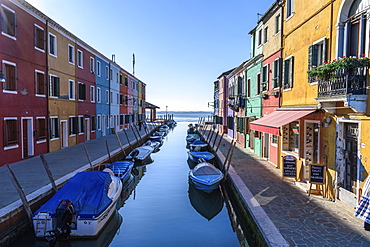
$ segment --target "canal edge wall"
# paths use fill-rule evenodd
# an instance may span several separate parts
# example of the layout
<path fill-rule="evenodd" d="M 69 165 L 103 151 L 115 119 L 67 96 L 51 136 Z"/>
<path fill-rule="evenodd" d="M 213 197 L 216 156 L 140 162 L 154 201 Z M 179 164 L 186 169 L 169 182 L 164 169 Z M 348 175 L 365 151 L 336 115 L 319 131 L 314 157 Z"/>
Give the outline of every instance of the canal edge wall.
<path fill-rule="evenodd" d="M 254 197 L 253 195 L 234 169 L 231 162 L 230 168 L 229 168 L 227 176 L 231 181 L 233 185 L 234 189 L 238 194 L 242 201 L 243 205 L 252 219 L 251 221 L 254 222 L 254 226 L 250 226 L 254 229 L 257 228 L 258 232 L 252 232 L 256 236 L 261 236 L 266 244 L 267 246 L 276 247 L 289 247 L 289 244 L 282 235 L 274 224 Z M 226 159 L 223 153 L 219 149 L 216 154 L 216 155 L 220 164 L 225 164 Z M 261 241 L 257 238 L 257 242 Z"/>
<path fill-rule="evenodd" d="M 12 242 L 14 238 L 33 227 L 30 223 L 22 203 L 21 199 L 19 199 L 0 209 L 0 246 L 6 245 Z M 132 140 L 130 139 L 131 146 L 127 143 L 122 143 L 122 147 L 120 147 L 110 150 L 110 158 L 108 153 L 91 161 L 93 167 L 95 167 L 103 164 L 109 162 L 110 159 L 115 160 L 119 160 L 119 156 L 123 158 L 122 148 L 125 152 L 131 147 L 133 149 L 140 144 L 142 140 L 147 138 L 156 130 L 156 126 L 152 129 L 150 129 L 148 133 L 144 133 L 144 135 L 140 135 L 140 139 L 138 141 L 136 137 Z M 25 196 L 31 208 L 32 212 L 34 212 L 54 194 L 51 182 Z M 83 164 L 77 169 L 55 180 L 55 183 L 58 189 L 63 186 L 65 182 L 79 172 L 91 169 L 90 163 Z M 100 148 L 104 149 L 106 148 L 103 144 Z"/>

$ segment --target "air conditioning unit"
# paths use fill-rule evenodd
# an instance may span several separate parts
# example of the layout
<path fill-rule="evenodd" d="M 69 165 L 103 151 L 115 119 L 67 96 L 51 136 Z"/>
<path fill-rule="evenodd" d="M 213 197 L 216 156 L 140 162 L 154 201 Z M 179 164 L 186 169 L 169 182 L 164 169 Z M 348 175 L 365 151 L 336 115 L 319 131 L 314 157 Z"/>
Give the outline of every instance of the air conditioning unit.
<path fill-rule="evenodd" d="M 279 96 L 280 94 L 280 92 L 278 91 L 273 91 L 269 94 L 275 96 Z"/>

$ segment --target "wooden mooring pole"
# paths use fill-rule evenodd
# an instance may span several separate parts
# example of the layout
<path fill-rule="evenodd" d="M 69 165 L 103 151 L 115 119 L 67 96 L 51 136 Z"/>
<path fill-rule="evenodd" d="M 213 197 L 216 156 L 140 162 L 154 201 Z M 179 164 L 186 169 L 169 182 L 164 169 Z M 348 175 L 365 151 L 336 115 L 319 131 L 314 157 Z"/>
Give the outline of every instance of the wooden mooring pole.
<path fill-rule="evenodd" d="M 126 155 L 126 154 L 123 148 L 123 146 L 117 131 L 115 130 L 114 132 L 116 136 L 118 142 L 122 152 L 124 158 Z"/>
<path fill-rule="evenodd" d="M 28 218 L 32 226 L 33 222 L 32 215 L 32 211 L 24 193 L 15 175 L 8 164 L 5 165 L 5 166 L 7 170 L 8 174 L 20 197 L 22 202 Z"/>
<path fill-rule="evenodd" d="M 55 192 L 59 191 L 58 190 L 55 183 L 54 179 L 51 172 L 49 168 L 48 162 L 46 160 L 43 154 L 44 153 L 40 153 L 40 158 L 43 164 L 49 178 L 51 182 L 52 187 Z"/>
<path fill-rule="evenodd" d="M 106 145 L 107 151 L 109 158 L 110 163 L 112 163 L 112 161 L 109 149 L 108 145 L 108 141 L 107 140 L 105 141 Z"/>
<path fill-rule="evenodd" d="M 223 132 L 219 141 L 217 147 L 215 151 L 216 154 L 218 150 L 222 140 L 223 140 L 223 136 L 225 135 L 225 132 Z"/>
<path fill-rule="evenodd" d="M 88 161 L 89 161 L 91 170 L 93 170 L 93 166 L 89 156 L 88 151 L 85 145 L 84 148 Z"/>
<path fill-rule="evenodd" d="M 233 141 L 235 142 L 231 144 L 228 155 L 226 158 L 225 162 L 224 167 L 226 167 L 225 174 L 224 172 L 225 179 L 226 179 L 229 169 L 231 165 L 231 162 L 234 150 L 236 143 L 236 141 Z M 231 149 L 231 153 L 230 151 Z"/>
<path fill-rule="evenodd" d="M 130 148 L 131 151 L 132 149 L 132 148 L 130 140 L 127 133 L 125 129 L 123 129 L 124 132 Z"/>

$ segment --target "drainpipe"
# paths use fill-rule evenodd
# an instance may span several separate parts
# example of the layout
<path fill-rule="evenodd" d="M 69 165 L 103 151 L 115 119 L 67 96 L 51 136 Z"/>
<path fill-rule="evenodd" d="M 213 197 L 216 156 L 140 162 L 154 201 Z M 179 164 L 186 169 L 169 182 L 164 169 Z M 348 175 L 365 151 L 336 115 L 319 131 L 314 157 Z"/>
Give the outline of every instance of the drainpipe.
<path fill-rule="evenodd" d="M 284 19 L 284 12 L 283 5 L 281 0 L 276 0 L 280 2 L 278 5 L 281 7 L 281 21 L 280 25 L 281 25 L 280 31 L 281 35 L 280 41 L 281 45 L 281 57 L 280 61 L 281 61 L 279 69 L 279 77 L 281 78 L 280 81 L 280 91 L 278 99 L 278 107 L 279 109 L 281 105 L 282 89 L 283 85 L 282 68 L 283 62 L 282 58 L 283 54 L 283 50 L 284 42 L 283 43 L 284 32 L 283 27 L 284 27 L 283 23 Z"/>
<path fill-rule="evenodd" d="M 49 95 L 50 91 L 49 78 L 49 70 L 48 55 L 49 49 L 48 36 L 49 38 L 48 31 L 48 23 L 49 19 L 46 19 L 46 43 L 45 47 L 46 73 L 46 93 L 45 91 L 46 97 L 46 127 L 47 131 L 46 135 L 47 141 L 47 151 L 49 154 L 50 150 L 50 124 L 49 117 L 50 119 L 49 106 Z"/>
<path fill-rule="evenodd" d="M 109 90 L 108 98 L 109 100 L 108 109 L 108 113 L 109 125 L 113 125 L 111 123 L 111 100 L 112 102 L 111 95 L 111 62 L 109 62 L 108 78 L 109 82 L 108 86 Z M 109 126 L 108 127 L 108 128 L 111 132 L 111 127 Z"/>

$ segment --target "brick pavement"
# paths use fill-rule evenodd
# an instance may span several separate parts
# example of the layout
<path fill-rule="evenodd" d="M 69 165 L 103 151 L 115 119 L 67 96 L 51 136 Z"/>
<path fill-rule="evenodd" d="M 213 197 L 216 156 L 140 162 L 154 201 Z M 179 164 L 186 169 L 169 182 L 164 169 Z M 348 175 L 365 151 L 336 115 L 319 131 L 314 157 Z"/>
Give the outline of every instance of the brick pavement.
<path fill-rule="evenodd" d="M 255 218 L 267 241 L 270 246 L 342 246 L 361 247 L 370 246 L 370 232 L 363 230 L 363 221 L 353 216 L 354 209 L 340 201 L 333 202 L 328 199 L 318 195 L 312 195 L 309 197 L 305 190 L 298 186 L 292 181 L 286 180 L 282 181 L 280 169 L 260 157 L 237 144 L 235 148 L 231 163 L 232 167 L 230 174 L 236 184 L 239 179 L 238 187 L 242 194 L 246 195 L 244 199 L 249 206 L 256 213 Z M 218 153 L 219 156 L 226 156 L 230 146 L 231 138 L 223 138 Z"/>

